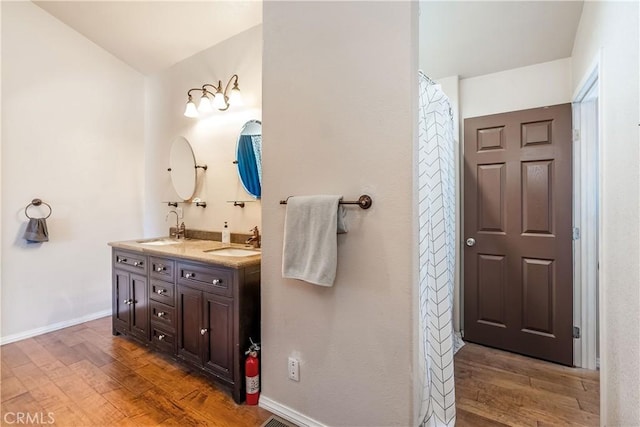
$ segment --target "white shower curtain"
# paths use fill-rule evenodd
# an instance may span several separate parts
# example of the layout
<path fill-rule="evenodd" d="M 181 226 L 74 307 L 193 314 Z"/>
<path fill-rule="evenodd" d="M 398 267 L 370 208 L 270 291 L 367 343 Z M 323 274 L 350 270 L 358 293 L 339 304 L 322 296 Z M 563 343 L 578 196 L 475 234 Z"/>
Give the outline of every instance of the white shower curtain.
<path fill-rule="evenodd" d="M 419 140 L 418 163 L 419 261 L 419 377 L 422 387 L 418 422 L 420 426 L 455 426 L 454 357 L 454 338 L 453 334 L 452 315 L 455 256 L 455 178 L 453 118 L 449 101 L 439 86 L 420 72 L 419 79 Z"/>

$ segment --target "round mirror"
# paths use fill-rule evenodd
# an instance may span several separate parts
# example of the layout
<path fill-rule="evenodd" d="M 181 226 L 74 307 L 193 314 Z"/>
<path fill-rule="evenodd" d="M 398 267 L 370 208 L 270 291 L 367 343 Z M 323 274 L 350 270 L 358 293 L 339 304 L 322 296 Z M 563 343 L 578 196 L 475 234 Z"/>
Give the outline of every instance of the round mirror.
<path fill-rule="evenodd" d="M 261 169 L 262 148 L 261 122 L 257 120 L 252 120 L 245 123 L 238 138 L 236 150 L 238 172 L 240 180 L 245 190 L 254 198 L 260 199 L 261 195 L 262 167 Z"/>
<path fill-rule="evenodd" d="M 171 179 L 174 188 L 178 196 L 183 200 L 188 200 L 192 198 L 195 190 L 196 182 L 196 166 L 194 154 L 190 144 L 184 137 L 178 136 L 173 141 L 171 148 L 169 161 L 170 165 Z"/>

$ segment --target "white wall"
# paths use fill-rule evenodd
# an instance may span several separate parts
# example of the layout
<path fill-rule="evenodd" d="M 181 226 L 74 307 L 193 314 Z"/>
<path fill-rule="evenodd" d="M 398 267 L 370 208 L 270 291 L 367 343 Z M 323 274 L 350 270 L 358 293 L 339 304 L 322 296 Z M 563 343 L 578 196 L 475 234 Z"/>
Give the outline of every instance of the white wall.
<path fill-rule="evenodd" d="M 460 109 L 462 119 L 466 118 L 571 102 L 572 98 L 571 85 L 571 57 L 553 61 L 460 80 Z"/>
<path fill-rule="evenodd" d="M 261 224 L 261 205 L 259 201 L 246 204 L 245 208 L 236 207 L 226 201 L 241 200 L 254 200 L 244 190 L 238 178 L 237 169 L 234 163 L 237 138 L 245 122 L 252 119 L 261 119 L 262 87 L 261 75 L 262 59 L 262 26 L 258 25 L 145 79 L 145 175 L 146 179 L 145 198 L 145 235 L 149 237 L 167 235 L 169 225 L 175 225 L 173 214 L 167 223 L 165 217 L 170 208 L 161 201 L 178 201 L 167 171 L 171 142 L 176 136 L 183 135 L 191 143 L 198 164 L 207 164 L 208 171 L 198 170 L 198 185 L 195 196 L 208 203 L 205 209 L 189 204 L 182 204 L 186 228 L 221 231 L 224 221 L 228 221 L 231 232 L 248 233 L 251 227 Z M 238 74 L 244 107 L 232 106 L 225 112 L 217 111 L 200 119 L 187 118 L 183 114 L 187 98 L 187 89 L 200 87 L 206 83 L 217 85 L 219 79 L 225 86 L 232 74 Z M 200 92 L 194 91 L 194 100 L 198 103 Z"/>
<path fill-rule="evenodd" d="M 639 190 L 640 186 L 639 115 L 639 7 L 637 2 L 585 2 L 573 50 L 573 88 L 577 91 L 580 83 L 590 71 L 591 64 L 601 55 L 600 85 L 601 89 L 601 125 L 600 158 L 601 176 L 600 285 L 601 424 L 610 426 L 629 425 L 640 425 L 640 294 L 640 205 Z"/>
<path fill-rule="evenodd" d="M 106 242 L 142 235 L 143 77 L 102 49 L 29 2 L 2 2 L 2 333 L 3 343 L 48 327 L 111 310 L 110 249 Z M 22 237 L 27 220 L 23 212 L 26 205 L 37 196 L 52 205 L 53 213 L 48 222 L 50 243 L 27 245 Z M 29 211 L 35 216 L 37 208 Z"/>
<path fill-rule="evenodd" d="M 413 304 L 415 243 L 413 233 L 413 148 L 417 117 L 417 11 L 415 2 L 264 2 L 264 30 L 264 165 L 262 295 L 262 405 L 284 405 L 328 426 L 410 425 L 412 418 Z M 277 202 L 290 195 L 341 194 L 349 200 L 367 192 L 374 199 L 371 209 L 348 208 L 349 233 L 338 237 L 338 271 L 334 287 L 326 288 L 281 278 L 281 255 L 285 208 Z M 287 380 L 287 357 L 293 354 L 301 359 L 300 382 Z"/>

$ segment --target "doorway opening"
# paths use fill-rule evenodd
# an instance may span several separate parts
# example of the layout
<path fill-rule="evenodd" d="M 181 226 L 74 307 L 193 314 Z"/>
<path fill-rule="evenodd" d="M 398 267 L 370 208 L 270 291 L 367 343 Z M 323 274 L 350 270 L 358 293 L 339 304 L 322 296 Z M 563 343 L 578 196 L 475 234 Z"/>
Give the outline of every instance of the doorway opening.
<path fill-rule="evenodd" d="M 576 327 L 574 345 L 574 362 L 575 366 L 593 370 L 599 368 L 599 324 L 598 320 L 599 282 L 599 255 L 600 213 L 599 144 L 600 139 L 599 112 L 600 89 L 599 80 L 599 67 L 598 60 L 577 91 L 573 101 L 574 143 L 573 148 L 574 182 L 574 248 L 574 323 Z"/>

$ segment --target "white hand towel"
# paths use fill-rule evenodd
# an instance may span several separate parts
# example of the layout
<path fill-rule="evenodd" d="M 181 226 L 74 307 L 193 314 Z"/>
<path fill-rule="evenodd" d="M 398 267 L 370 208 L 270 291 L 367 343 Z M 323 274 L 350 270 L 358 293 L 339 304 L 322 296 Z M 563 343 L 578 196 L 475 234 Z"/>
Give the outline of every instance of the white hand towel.
<path fill-rule="evenodd" d="M 330 195 L 320 195 L 318 196 L 304 196 L 290 197 L 287 202 L 284 236 L 282 273 L 284 278 L 297 279 L 323 286 L 332 286 L 335 280 L 337 264 L 337 233 L 347 233 L 345 218 L 346 212 L 339 202 L 342 196 Z"/>

